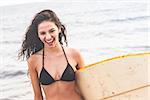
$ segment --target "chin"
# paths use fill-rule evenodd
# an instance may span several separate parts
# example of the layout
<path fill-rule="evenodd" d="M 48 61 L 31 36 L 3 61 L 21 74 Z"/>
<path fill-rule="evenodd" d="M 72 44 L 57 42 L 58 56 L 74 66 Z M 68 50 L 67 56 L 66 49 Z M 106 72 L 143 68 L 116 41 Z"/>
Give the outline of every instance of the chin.
<path fill-rule="evenodd" d="M 45 46 L 49 48 L 53 48 L 58 46 L 57 45 L 55 42 L 51 44 L 46 43 L 46 45 Z"/>

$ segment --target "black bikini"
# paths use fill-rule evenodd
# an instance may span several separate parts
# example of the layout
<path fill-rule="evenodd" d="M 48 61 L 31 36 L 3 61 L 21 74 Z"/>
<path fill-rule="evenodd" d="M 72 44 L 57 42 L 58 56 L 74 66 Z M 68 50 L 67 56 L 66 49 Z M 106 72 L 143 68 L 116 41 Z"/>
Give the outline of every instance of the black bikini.
<path fill-rule="evenodd" d="M 44 69 L 44 49 L 43 52 L 43 59 L 42 64 L 43 66 L 40 74 L 39 81 L 42 85 L 48 85 L 53 83 L 57 81 L 74 81 L 75 79 L 75 73 L 73 69 L 69 63 L 65 52 L 63 48 L 62 46 L 62 48 L 67 62 L 67 66 L 64 71 L 60 79 L 58 80 L 54 80 L 54 78 L 47 72 L 49 71 L 46 71 L 45 67 Z"/>

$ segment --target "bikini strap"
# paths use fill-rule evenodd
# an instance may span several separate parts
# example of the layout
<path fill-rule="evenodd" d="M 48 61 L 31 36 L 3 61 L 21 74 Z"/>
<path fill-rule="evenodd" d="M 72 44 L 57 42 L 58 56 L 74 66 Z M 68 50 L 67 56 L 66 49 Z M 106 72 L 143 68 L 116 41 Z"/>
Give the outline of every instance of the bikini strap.
<path fill-rule="evenodd" d="M 42 65 L 44 68 L 44 49 L 43 47 L 43 52 L 42 61 Z"/>
<path fill-rule="evenodd" d="M 66 59 L 67 61 L 68 64 L 69 62 L 66 55 L 65 51 L 62 45 L 61 46 L 63 51 Z"/>
<path fill-rule="evenodd" d="M 68 64 L 70 62 L 68 60 L 64 49 L 63 46 L 61 46 L 64 53 L 65 57 L 67 61 Z M 42 65 L 44 68 L 44 49 L 43 47 L 43 52 L 42 61 Z"/>

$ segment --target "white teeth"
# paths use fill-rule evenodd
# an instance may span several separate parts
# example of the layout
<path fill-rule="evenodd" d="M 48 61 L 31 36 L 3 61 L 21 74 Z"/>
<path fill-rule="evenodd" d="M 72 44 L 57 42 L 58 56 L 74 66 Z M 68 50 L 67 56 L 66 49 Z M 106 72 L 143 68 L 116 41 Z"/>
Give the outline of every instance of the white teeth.
<path fill-rule="evenodd" d="M 45 40 L 45 42 L 50 43 L 54 41 L 54 38 L 53 38 L 49 40 Z"/>
<path fill-rule="evenodd" d="M 53 38 L 49 40 L 45 40 L 45 41 L 48 45 L 52 45 L 55 39 L 56 38 Z"/>
<path fill-rule="evenodd" d="M 53 41 L 53 39 L 49 41 L 45 41 L 49 43 Z"/>

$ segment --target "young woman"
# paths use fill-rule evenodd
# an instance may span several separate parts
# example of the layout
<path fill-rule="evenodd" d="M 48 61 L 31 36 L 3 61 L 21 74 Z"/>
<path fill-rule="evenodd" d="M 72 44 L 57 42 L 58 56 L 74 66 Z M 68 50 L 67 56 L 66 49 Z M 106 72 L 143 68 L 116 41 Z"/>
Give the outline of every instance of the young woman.
<path fill-rule="evenodd" d="M 44 91 L 44 92 L 46 100 L 81 100 L 83 99 L 77 86 L 75 82 L 76 78 L 75 77 L 75 71 L 80 68 L 84 66 L 84 62 L 82 57 L 79 51 L 75 49 L 64 46 L 63 43 L 67 44 L 66 31 L 64 24 L 63 26 L 62 24 L 57 16 L 53 11 L 49 10 L 44 10 L 38 13 L 37 13 L 32 21 L 30 26 L 29 26 L 25 35 L 25 39 L 22 44 L 22 48 L 20 54 L 19 52 L 19 57 L 24 56 L 27 58 L 28 66 L 32 84 L 34 92 L 34 100 L 43 100 L 43 97 L 41 87 Z"/>

